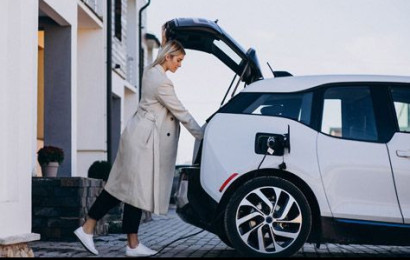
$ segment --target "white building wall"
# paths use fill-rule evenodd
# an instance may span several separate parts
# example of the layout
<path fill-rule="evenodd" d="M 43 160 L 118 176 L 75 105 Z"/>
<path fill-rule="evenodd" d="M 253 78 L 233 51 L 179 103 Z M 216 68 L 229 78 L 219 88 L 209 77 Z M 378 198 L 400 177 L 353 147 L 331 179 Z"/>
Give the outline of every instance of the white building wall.
<path fill-rule="evenodd" d="M 51 13 L 48 13 L 53 20 L 54 20 L 61 25 L 63 25 L 64 21 L 68 24 L 69 24 L 76 29 L 77 23 L 77 2 L 72 0 L 39 0 L 41 5 L 43 1 L 46 5 L 47 5 L 52 8 L 52 12 L 53 12 L 57 15 L 55 16 L 51 15 Z"/>
<path fill-rule="evenodd" d="M 134 86 L 130 86 L 126 88 L 125 89 L 124 94 L 123 117 L 125 121 L 123 121 L 122 128 L 121 127 L 122 131 L 125 127 L 128 120 L 133 116 L 137 109 L 139 101 L 138 97 L 137 88 L 136 90 Z"/>
<path fill-rule="evenodd" d="M 0 238 L 22 235 L 31 233 L 31 177 L 35 174 L 37 162 L 37 58 L 39 8 L 43 11 L 61 26 L 69 26 L 71 31 L 71 128 L 71 155 L 71 176 L 86 176 L 88 168 L 93 161 L 106 159 L 106 76 L 105 65 L 106 37 L 105 28 L 88 30 L 78 28 L 78 9 L 79 1 L 69 0 L 2 0 L 0 11 L 0 27 L 3 39 L 0 43 L 0 78 L 2 79 L 0 101 L 0 234 Z M 127 80 L 113 72 L 113 90 L 121 99 L 121 132 L 129 118 L 136 110 L 138 103 L 138 89 Z M 136 25 L 130 35 L 134 40 L 123 38 L 127 47 L 119 56 L 127 57 L 128 53 L 137 57 L 138 40 L 138 10 L 148 2 L 144 0 L 124 0 L 124 8 L 131 1 L 136 1 L 132 6 L 131 18 Z M 135 58 L 135 71 L 138 76 L 138 57 Z M 83 114 L 83 110 L 88 110 L 88 114 Z M 127 28 L 127 24 L 123 23 L 123 28 Z"/>
<path fill-rule="evenodd" d="M 126 59 L 127 63 L 127 80 L 132 86 L 136 87 L 138 83 L 138 80 L 136 72 L 138 68 L 137 64 L 138 60 L 137 58 L 138 56 L 136 45 L 137 36 L 136 35 L 138 32 L 138 25 L 137 21 L 138 19 L 137 4 L 135 0 L 127 0 L 127 17 L 126 21 L 127 33 L 127 55 Z"/>
<path fill-rule="evenodd" d="M 115 72 L 112 72 L 112 93 L 122 100 L 123 100 L 124 96 L 124 90 L 125 80 Z M 124 121 L 123 114 L 122 112 L 121 117 L 121 125 L 122 125 Z M 123 102 L 121 102 L 121 111 L 123 111 Z"/>
<path fill-rule="evenodd" d="M 78 162 L 76 176 L 86 177 L 90 166 L 94 162 L 98 160 L 107 160 L 107 128 L 106 99 L 106 69 L 105 65 L 106 57 L 106 6 L 104 6 L 103 29 L 88 29 L 82 30 L 80 24 L 78 34 L 78 125 L 77 123 L 78 137 L 77 156 Z M 139 8 L 146 4 L 148 0 L 122 0 L 122 39 L 120 42 L 114 35 L 114 23 L 115 19 L 114 12 L 114 1 L 112 1 L 112 68 L 112 93 L 120 99 L 120 117 L 112 120 L 120 120 L 121 132 L 123 131 L 129 118 L 135 113 L 139 102 L 137 85 L 138 81 L 138 20 Z M 120 68 L 115 68 L 115 64 L 119 64 Z M 89 65 L 92 60 L 92 66 Z"/>
<path fill-rule="evenodd" d="M 106 160 L 106 140 L 107 134 L 106 111 L 106 55 L 104 31 L 102 28 L 98 29 L 78 29 L 78 36 L 78 102 L 77 104 L 78 108 L 77 127 L 78 137 L 77 146 L 78 152 L 77 156 L 78 160 L 76 176 L 87 177 L 87 173 L 90 166 L 95 160 Z"/>
<path fill-rule="evenodd" d="M 73 110 L 72 117 L 72 169 L 71 176 L 87 177 L 88 169 L 95 160 L 107 160 L 107 124 L 106 101 L 106 19 L 106 8 L 104 0 L 103 19 L 100 28 L 97 24 L 94 28 L 83 28 L 81 17 L 77 18 L 77 8 L 83 8 L 81 1 L 63 0 L 44 0 L 44 4 L 49 5 L 56 13 L 55 17 L 49 14 L 53 19 L 62 23 L 71 24 L 73 32 L 72 69 L 72 84 Z M 112 91 L 121 101 L 121 133 L 128 120 L 136 110 L 138 103 L 138 67 L 139 63 L 138 54 L 138 43 L 139 9 L 146 4 L 148 0 L 122 0 L 122 41 L 120 42 L 113 36 L 112 44 L 113 60 L 113 67 L 117 64 L 121 64 L 120 69 L 113 69 L 112 79 Z M 132 66 L 133 73 L 127 72 L 127 66 Z M 112 18 L 112 28 L 114 32 L 114 12 Z M 145 14 L 148 9 L 144 10 L 143 23 L 145 26 Z M 141 47 L 146 48 L 144 40 Z M 142 33 L 144 35 L 145 27 Z M 129 75 L 133 75 L 133 79 Z"/>
<path fill-rule="evenodd" d="M 0 240 L 12 236 L 22 236 L 31 233 L 31 177 L 36 165 L 36 130 L 37 116 L 36 111 L 37 101 L 37 37 L 38 15 L 38 0 L 2 0 L 0 11 L 0 29 L 2 36 L 0 43 L 0 72 L 1 84 L 0 109 Z"/>
<path fill-rule="evenodd" d="M 123 22 L 122 26 L 123 30 L 123 37 L 120 43 L 113 35 L 113 66 L 117 63 L 123 64 L 125 62 L 127 67 L 132 67 L 133 72 L 114 70 L 118 73 L 113 73 L 113 81 L 112 85 L 113 93 L 121 99 L 121 131 L 124 129 L 129 119 L 135 112 L 137 108 L 139 100 L 138 83 L 138 74 L 139 68 L 138 47 L 139 14 L 139 10 L 149 1 L 145 0 L 122 0 L 123 6 Z M 143 17 L 142 21 L 143 25 L 142 35 L 146 33 L 145 19 L 147 8 L 143 12 Z M 141 42 L 141 48 L 146 48 L 144 41 Z M 124 68 L 122 64 L 120 68 Z"/>

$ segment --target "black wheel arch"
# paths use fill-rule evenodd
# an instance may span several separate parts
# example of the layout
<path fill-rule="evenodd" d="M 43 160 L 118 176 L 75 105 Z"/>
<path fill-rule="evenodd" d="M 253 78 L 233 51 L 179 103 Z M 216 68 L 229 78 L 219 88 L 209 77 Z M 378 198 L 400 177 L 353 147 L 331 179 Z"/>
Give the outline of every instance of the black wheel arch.
<path fill-rule="evenodd" d="M 238 178 L 230 185 L 228 187 L 221 199 L 216 211 L 218 216 L 222 216 L 225 210 L 230 199 L 236 190 L 245 183 L 250 180 L 256 177 L 263 176 L 273 176 L 281 178 L 290 182 L 300 189 L 307 199 L 312 212 L 312 229 L 307 241 L 309 242 L 320 243 L 322 233 L 321 222 L 321 215 L 319 205 L 317 199 L 312 190 L 306 182 L 296 175 L 290 172 L 282 170 L 276 169 L 266 169 L 251 171 L 243 175 Z"/>

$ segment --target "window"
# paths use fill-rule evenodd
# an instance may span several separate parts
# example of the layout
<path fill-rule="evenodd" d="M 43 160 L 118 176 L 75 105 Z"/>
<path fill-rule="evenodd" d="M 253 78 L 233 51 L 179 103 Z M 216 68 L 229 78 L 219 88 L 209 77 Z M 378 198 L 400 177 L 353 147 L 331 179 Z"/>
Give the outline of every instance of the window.
<path fill-rule="evenodd" d="M 224 42 L 220 40 L 215 40 L 214 39 L 213 44 L 217 47 L 226 55 L 238 65 L 239 65 L 242 60 L 242 59 L 238 54 L 233 51 L 231 47 L 230 47 Z"/>
<path fill-rule="evenodd" d="M 233 113 L 238 113 L 259 115 L 285 117 L 293 119 L 308 125 L 310 124 L 312 101 L 313 94 L 310 92 L 305 93 L 273 93 L 275 94 L 267 93 L 240 93 L 232 100 L 227 105 L 227 107 L 223 107 L 220 112 Z"/>
<path fill-rule="evenodd" d="M 356 87 L 336 87 L 327 89 L 324 95 L 323 112 L 321 128 L 321 132 L 333 136 L 349 139 L 371 141 L 377 141 L 378 137 L 372 100 L 369 87 L 364 87 L 358 86 Z"/>
<path fill-rule="evenodd" d="M 410 132 L 410 88 L 406 88 L 394 87 L 391 90 L 393 100 L 396 113 L 396 117 L 400 131 L 405 132 Z"/>
<path fill-rule="evenodd" d="M 115 0 L 114 5 L 114 34 L 116 38 L 120 41 L 122 40 L 122 0 Z"/>

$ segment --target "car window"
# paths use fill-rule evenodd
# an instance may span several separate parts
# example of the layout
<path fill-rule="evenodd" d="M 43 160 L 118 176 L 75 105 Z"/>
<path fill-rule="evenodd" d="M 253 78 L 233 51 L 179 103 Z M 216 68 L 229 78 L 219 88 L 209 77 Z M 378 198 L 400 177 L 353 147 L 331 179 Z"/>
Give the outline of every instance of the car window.
<path fill-rule="evenodd" d="M 327 89 L 324 94 L 322 123 L 321 126 L 321 132 L 333 136 L 348 139 L 370 141 L 378 141 L 378 136 L 375 119 L 373 104 L 369 87 L 361 86 L 356 87 L 335 87 Z"/>
<path fill-rule="evenodd" d="M 284 117 L 293 119 L 308 125 L 310 124 L 311 111 L 312 103 L 312 95 L 311 91 L 306 93 L 276 93 L 262 94 L 253 102 L 247 107 L 243 111 L 244 114 L 250 114 L 272 116 Z"/>
<path fill-rule="evenodd" d="M 311 123 L 311 117 L 313 93 L 312 92 L 296 93 L 246 93 L 240 93 L 232 99 L 217 112 L 222 113 L 249 114 L 257 115 L 287 117 L 293 119 L 308 125 Z"/>
<path fill-rule="evenodd" d="M 239 65 L 242 60 L 242 59 L 238 54 L 233 51 L 231 47 L 230 47 L 224 42 L 220 40 L 214 40 L 213 43 L 218 48 L 233 61 L 237 64 L 235 65 Z"/>
<path fill-rule="evenodd" d="M 396 113 L 396 117 L 400 131 L 403 132 L 410 132 L 410 88 L 393 87 L 391 90 L 393 100 Z"/>

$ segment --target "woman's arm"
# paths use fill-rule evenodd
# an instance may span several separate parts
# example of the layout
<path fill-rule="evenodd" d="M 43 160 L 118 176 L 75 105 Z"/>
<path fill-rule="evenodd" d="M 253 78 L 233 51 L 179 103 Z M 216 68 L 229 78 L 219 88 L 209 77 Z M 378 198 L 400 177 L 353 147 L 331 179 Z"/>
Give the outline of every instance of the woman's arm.
<path fill-rule="evenodd" d="M 161 86 L 157 88 L 157 98 L 161 104 L 165 106 L 186 128 L 194 137 L 200 140 L 203 138 L 203 131 L 199 125 L 193 117 L 183 105 L 177 97 L 175 92 L 174 87 L 171 81 L 167 80 Z"/>

